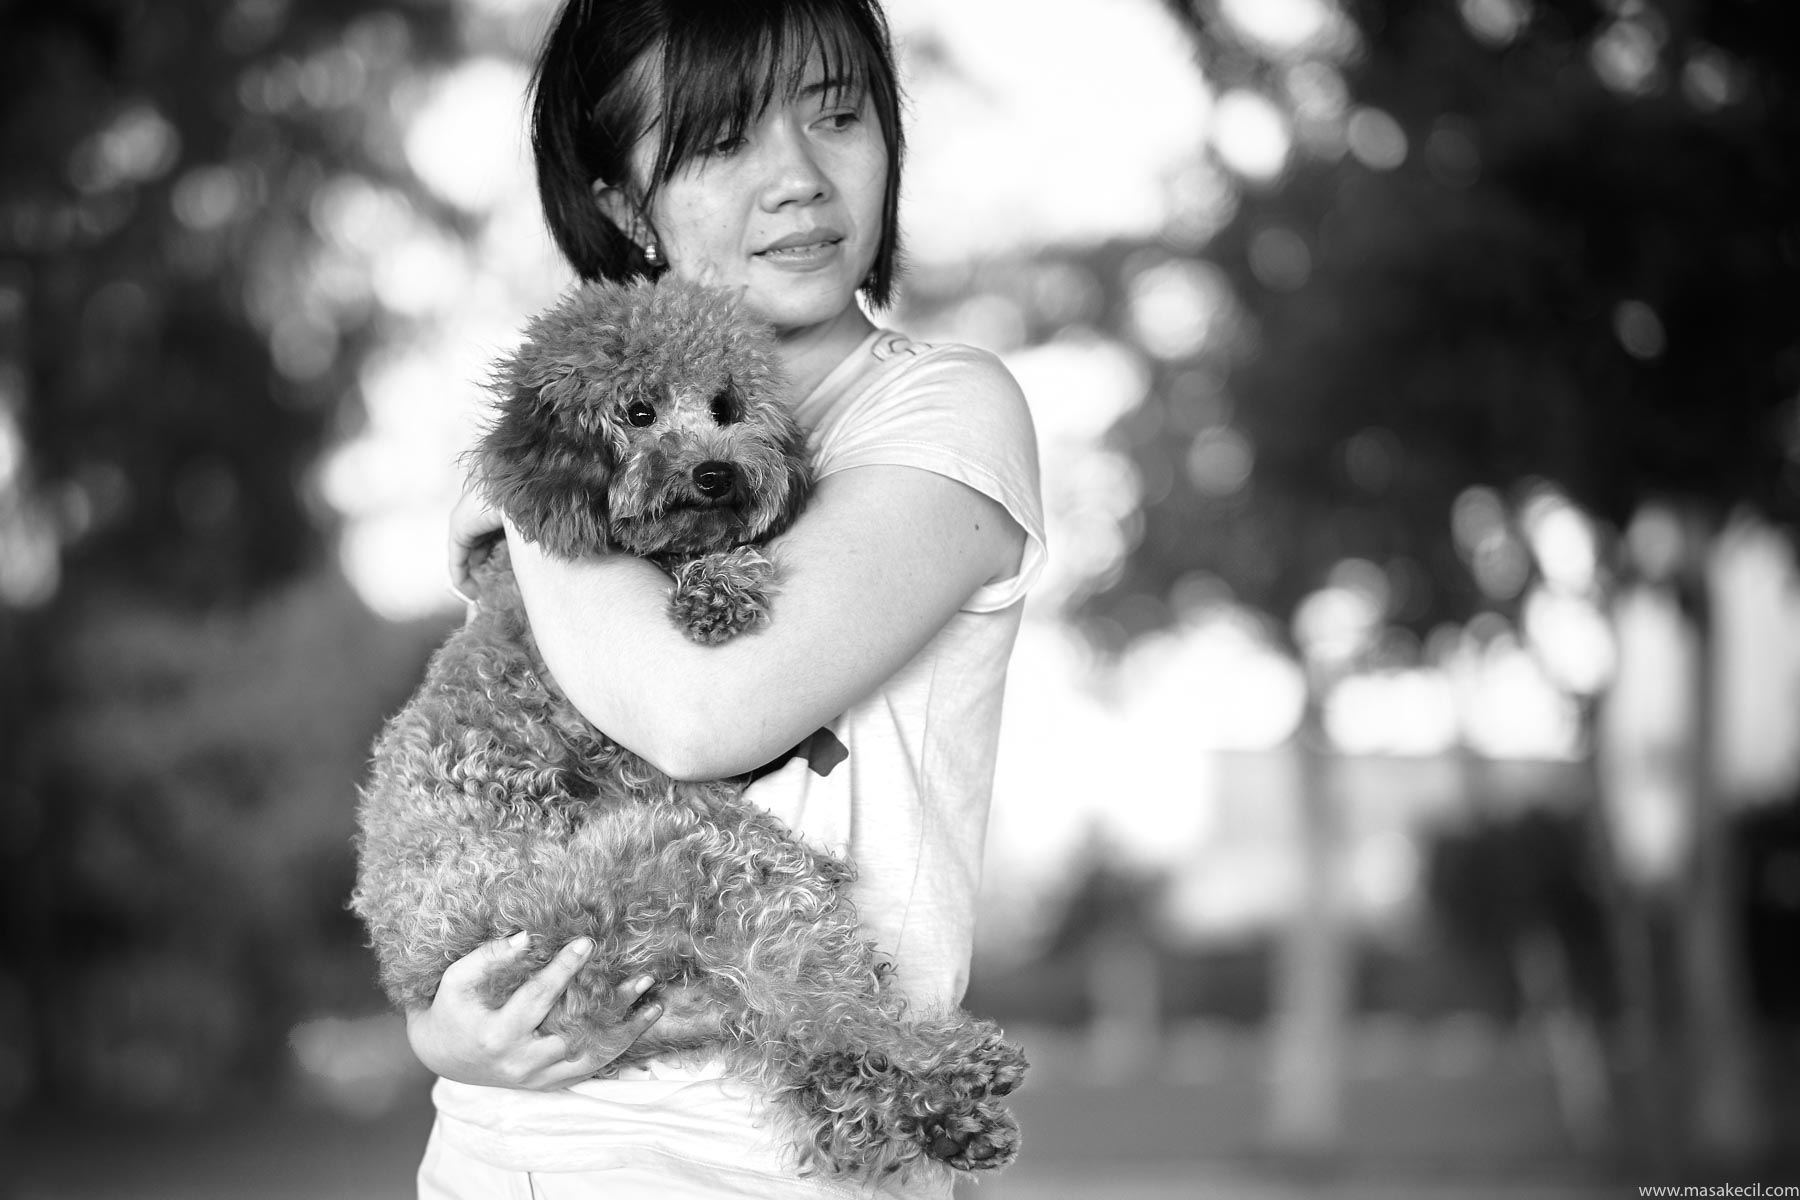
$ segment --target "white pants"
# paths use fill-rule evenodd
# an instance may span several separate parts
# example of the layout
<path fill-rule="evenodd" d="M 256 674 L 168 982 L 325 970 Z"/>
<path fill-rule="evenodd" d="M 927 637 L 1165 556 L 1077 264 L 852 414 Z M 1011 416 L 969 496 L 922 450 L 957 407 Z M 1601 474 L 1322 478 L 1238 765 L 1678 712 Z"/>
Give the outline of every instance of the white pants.
<path fill-rule="evenodd" d="M 435 1125 L 418 1173 L 418 1200 L 846 1200 L 881 1197 L 884 1192 L 839 1180 L 812 1178 L 775 1179 L 761 1172 L 732 1170 L 715 1163 L 684 1159 L 672 1154 L 659 1154 L 657 1165 L 628 1165 L 601 1170 L 523 1171 L 496 1167 L 447 1143 Z"/>

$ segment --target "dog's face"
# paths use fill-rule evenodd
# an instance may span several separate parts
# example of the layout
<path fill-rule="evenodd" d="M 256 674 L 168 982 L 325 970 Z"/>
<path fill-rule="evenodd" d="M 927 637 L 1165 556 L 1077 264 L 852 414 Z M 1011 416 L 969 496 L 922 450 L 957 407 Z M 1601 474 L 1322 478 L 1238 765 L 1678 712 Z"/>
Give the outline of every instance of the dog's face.
<path fill-rule="evenodd" d="M 803 435 L 788 411 L 771 337 L 723 295 L 674 282 L 584 285 L 532 322 L 523 345 L 496 369 L 497 418 L 476 450 L 480 475 L 491 499 L 527 538 L 564 557 L 615 549 L 656 558 L 684 558 L 767 538 L 785 527 L 811 485 Z"/>

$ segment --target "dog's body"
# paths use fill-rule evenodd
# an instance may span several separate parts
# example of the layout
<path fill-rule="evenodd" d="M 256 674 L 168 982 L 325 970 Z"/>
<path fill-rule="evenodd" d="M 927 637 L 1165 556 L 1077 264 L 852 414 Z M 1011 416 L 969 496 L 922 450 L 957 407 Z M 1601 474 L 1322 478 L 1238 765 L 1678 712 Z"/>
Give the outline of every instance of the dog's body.
<path fill-rule="evenodd" d="M 722 1054 L 731 1072 L 760 1086 L 807 1167 L 871 1178 L 935 1158 L 964 1171 L 1002 1166 L 1016 1155 L 1017 1124 L 995 1101 L 1021 1079 L 1025 1061 L 993 1025 L 961 1012 L 909 1015 L 844 894 L 851 867 L 800 842 L 776 820 L 742 799 L 743 781 L 678 783 L 591 727 L 560 694 L 539 660 L 502 545 L 478 571 L 479 607 L 435 656 L 417 696 L 383 731 L 359 809 L 359 875 L 353 904 L 370 928 L 388 995 L 402 1007 L 429 1005 L 446 967 L 487 940 L 523 929 L 531 948 L 512 970 L 488 978 L 488 997 L 497 1006 L 570 939 L 588 935 L 597 947 L 542 1027 L 582 1052 L 626 1014 L 620 983 L 645 974 L 660 980 L 666 1004 L 720 1032 L 702 1043 L 629 1051 L 614 1067 L 677 1050 Z M 721 297 L 672 284 L 587 285 L 534 323 L 523 348 L 499 370 L 499 417 L 478 451 L 488 493 L 525 536 L 562 556 L 623 548 L 673 571 L 672 614 L 696 641 L 718 642 L 766 620 L 775 567 L 751 546 L 785 527 L 810 485 L 802 435 L 778 400 L 778 377 L 767 338 Z"/>

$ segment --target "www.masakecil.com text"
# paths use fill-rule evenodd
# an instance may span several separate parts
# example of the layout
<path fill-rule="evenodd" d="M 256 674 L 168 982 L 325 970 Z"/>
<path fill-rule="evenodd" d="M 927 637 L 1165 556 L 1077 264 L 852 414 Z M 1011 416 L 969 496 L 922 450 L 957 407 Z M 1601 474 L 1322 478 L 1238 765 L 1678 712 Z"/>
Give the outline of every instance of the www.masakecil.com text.
<path fill-rule="evenodd" d="M 1746 1185 L 1719 1184 L 1715 1185 L 1641 1186 L 1637 1190 L 1640 1197 L 1744 1197 L 1751 1198 L 1774 1197 L 1800 1197 L 1800 1185 L 1767 1185 L 1759 1183 Z"/>

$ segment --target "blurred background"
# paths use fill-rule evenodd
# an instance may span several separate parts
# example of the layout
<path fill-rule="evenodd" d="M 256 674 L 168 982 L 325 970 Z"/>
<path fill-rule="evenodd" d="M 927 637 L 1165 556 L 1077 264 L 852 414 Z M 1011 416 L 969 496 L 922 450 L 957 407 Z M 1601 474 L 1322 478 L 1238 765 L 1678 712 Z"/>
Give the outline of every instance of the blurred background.
<path fill-rule="evenodd" d="M 1054 563 L 1031 602 L 1012 673 L 971 1007 L 1002 1020 L 1032 1057 L 1022 1162 L 981 1196 L 1607 1196 L 1636 1184 L 1800 1181 L 1800 169 L 1800 7 L 1787 0 L 888 0 L 909 95 L 908 280 L 891 326 L 1000 352 L 1026 388 L 1039 428 Z M 347 899 L 354 790 L 372 737 L 461 612 L 444 587 L 443 534 L 488 363 L 569 280 L 541 229 L 522 141 L 522 94 L 549 0 L 3 0 L 0 10 L 0 1193 L 20 1197 L 406 1197 L 430 1117 L 426 1079 L 380 996 Z"/>

